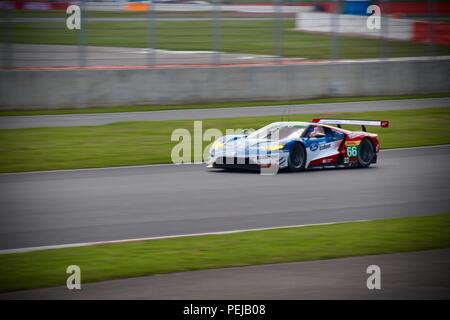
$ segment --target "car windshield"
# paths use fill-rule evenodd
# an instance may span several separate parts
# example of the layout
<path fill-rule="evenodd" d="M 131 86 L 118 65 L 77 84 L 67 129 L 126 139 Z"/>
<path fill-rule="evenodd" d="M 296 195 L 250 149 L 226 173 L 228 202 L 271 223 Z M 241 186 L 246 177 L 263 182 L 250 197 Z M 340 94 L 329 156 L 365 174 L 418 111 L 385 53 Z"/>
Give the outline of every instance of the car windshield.
<path fill-rule="evenodd" d="M 289 137 L 295 134 L 298 138 L 307 127 L 307 124 L 295 124 L 277 123 L 273 123 L 258 130 L 250 134 L 247 138 L 254 139 L 274 139 L 278 138 L 278 140 L 282 140 Z"/>

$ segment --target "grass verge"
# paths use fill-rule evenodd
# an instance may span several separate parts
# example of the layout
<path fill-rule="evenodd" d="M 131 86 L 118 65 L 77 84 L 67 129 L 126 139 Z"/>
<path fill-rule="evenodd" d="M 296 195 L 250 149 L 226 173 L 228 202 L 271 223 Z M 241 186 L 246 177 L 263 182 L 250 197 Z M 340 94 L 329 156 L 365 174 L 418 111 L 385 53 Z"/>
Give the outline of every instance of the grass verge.
<path fill-rule="evenodd" d="M 423 250 L 450 247 L 450 213 L 432 216 L 401 218 L 318 226 L 300 227 L 238 233 L 234 234 L 187 237 L 158 240 L 92 246 L 0 255 L 0 292 L 64 285 L 67 277 L 66 267 L 73 264 L 81 266 L 83 283 L 114 279 L 183 271 L 273 263 L 328 259 L 357 256 Z"/>
<path fill-rule="evenodd" d="M 222 20 L 220 24 L 220 43 L 221 51 L 228 53 L 240 53 L 270 55 L 274 55 L 273 26 L 273 21 L 235 20 Z M 155 24 L 155 29 L 157 49 L 196 51 L 213 51 L 213 21 L 165 21 L 157 20 Z M 89 34 L 86 40 L 89 46 L 100 46 L 148 48 L 148 21 L 116 21 L 106 22 L 92 21 L 82 28 Z M 281 37 L 283 41 L 282 47 L 283 57 L 301 57 L 309 59 L 330 59 L 331 55 L 330 46 L 330 35 L 323 33 L 309 33 L 295 30 L 295 18 L 282 21 Z M 80 31 L 67 29 L 65 24 L 60 21 L 48 22 L 39 22 L 31 21 L 14 23 L 11 31 L 12 41 L 16 43 L 35 44 L 79 45 Z M 379 39 L 375 39 L 338 34 L 339 48 L 339 57 L 347 59 L 376 58 L 380 57 L 381 43 Z M 388 49 L 389 57 L 422 56 L 427 55 L 428 45 L 406 41 L 387 40 L 383 42 Z M 450 45 L 435 45 L 435 51 L 437 55 L 446 55 L 450 53 Z M 67 14 L 62 12 L 56 13 L 55 17 L 66 18 Z"/>
<path fill-rule="evenodd" d="M 125 122 L 102 126 L 44 128 L 0 130 L 0 172 L 18 172 L 44 170 L 87 168 L 165 163 L 170 163 L 172 148 L 180 141 L 171 141 L 172 132 L 178 128 L 185 128 L 193 132 L 193 120 L 181 120 L 179 121 L 161 121 Z M 371 127 L 370 132 L 379 133 L 382 148 L 394 148 L 445 144 L 450 143 L 450 113 L 448 108 L 431 108 L 426 109 L 356 113 L 336 113 L 301 115 L 291 115 L 288 120 L 297 121 L 309 121 L 313 118 L 321 116 L 354 119 L 385 119 L 391 121 L 390 129 Z M 209 119 L 203 121 L 203 129 L 216 128 L 225 134 L 225 129 L 252 128 L 259 128 L 271 122 L 280 121 L 280 116 L 271 116 L 267 117 L 252 117 L 221 119 Z M 203 151 L 192 149 L 197 155 Z M 204 142 L 204 148 L 210 143 Z"/>
<path fill-rule="evenodd" d="M 129 112 L 155 111 L 168 110 L 195 109 L 225 108 L 238 107 L 265 106 L 303 104 L 346 102 L 375 101 L 384 100 L 393 100 L 414 99 L 450 97 L 450 92 L 446 93 L 440 93 L 417 95 L 374 96 L 366 97 L 348 97 L 326 98 L 320 98 L 293 100 L 273 101 L 247 101 L 225 102 L 199 103 L 195 104 L 165 105 L 128 106 L 107 107 L 77 108 L 44 109 L 28 110 L 13 109 L 7 110 L 0 110 L 0 116 L 16 116 L 39 115 L 77 114 L 106 113 Z"/>

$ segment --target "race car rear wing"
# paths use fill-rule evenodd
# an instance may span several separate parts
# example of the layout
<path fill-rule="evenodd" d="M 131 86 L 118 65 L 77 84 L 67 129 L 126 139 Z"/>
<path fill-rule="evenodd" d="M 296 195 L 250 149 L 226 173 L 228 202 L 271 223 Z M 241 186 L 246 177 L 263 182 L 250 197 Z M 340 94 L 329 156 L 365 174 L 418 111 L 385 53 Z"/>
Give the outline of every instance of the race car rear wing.
<path fill-rule="evenodd" d="M 381 120 L 355 120 L 333 119 L 324 119 L 316 118 L 312 120 L 312 122 L 317 123 L 324 124 L 337 125 L 337 127 L 341 128 L 341 125 L 361 125 L 363 131 L 367 131 L 366 130 L 365 126 L 377 126 L 385 128 L 389 128 L 389 121 Z"/>

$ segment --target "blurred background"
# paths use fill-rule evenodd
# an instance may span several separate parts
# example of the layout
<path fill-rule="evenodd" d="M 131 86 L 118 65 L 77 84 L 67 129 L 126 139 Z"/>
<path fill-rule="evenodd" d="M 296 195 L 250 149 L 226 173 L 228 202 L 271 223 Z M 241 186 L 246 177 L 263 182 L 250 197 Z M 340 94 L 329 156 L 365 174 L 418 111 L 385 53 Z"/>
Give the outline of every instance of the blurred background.
<path fill-rule="evenodd" d="M 300 0 L 224 0 L 196 1 L 167 0 L 145 1 L 63 1 L 16 1 L 1 1 L 1 55 L 0 106 L 6 108 L 50 108 L 184 103 L 239 100 L 276 100 L 318 97 L 384 95 L 447 92 L 450 87 L 448 74 L 450 47 L 450 2 L 438 0 L 411 1 L 367 0 L 306 1 Z M 72 5 L 79 7 L 79 28 L 68 27 L 76 18 Z"/>
<path fill-rule="evenodd" d="M 96 1 L 36 1 L 2 1 L 2 68 L 41 67 L 127 66 L 132 65 L 148 66 L 160 65 L 257 63 L 261 61 L 283 63 L 287 61 L 408 57 L 446 55 L 450 54 L 450 2 L 439 0 L 408 1 L 398 0 L 381 0 L 377 1 L 357 0 L 313 1 L 295 0 L 227 0 L 193 1 L 160 0 L 152 1 L 126 1 L 122 0 Z M 66 26 L 67 8 L 71 3 L 81 7 L 81 30 L 68 30 Z M 373 4 L 380 6 L 382 29 L 370 29 L 366 27 L 367 7 Z"/>

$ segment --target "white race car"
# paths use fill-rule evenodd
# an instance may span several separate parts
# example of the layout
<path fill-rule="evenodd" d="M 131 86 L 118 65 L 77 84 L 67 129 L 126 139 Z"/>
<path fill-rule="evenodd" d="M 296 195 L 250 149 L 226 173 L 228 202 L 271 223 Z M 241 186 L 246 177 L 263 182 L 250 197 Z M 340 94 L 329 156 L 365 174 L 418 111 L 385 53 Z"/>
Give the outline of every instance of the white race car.
<path fill-rule="evenodd" d="M 313 119 L 312 123 L 304 122 L 275 122 L 249 134 L 227 135 L 216 140 L 211 147 L 208 167 L 212 168 L 235 169 L 256 169 L 267 168 L 275 166 L 279 169 L 287 169 L 291 171 L 300 171 L 308 168 L 323 167 L 350 167 L 354 166 L 367 167 L 371 164 L 376 162 L 380 146 L 377 134 L 366 132 L 365 126 L 372 126 L 389 127 L 389 121 L 371 120 Z M 340 125 L 361 125 L 363 131 L 350 131 L 342 129 Z M 338 127 L 330 126 L 332 124 Z"/>

